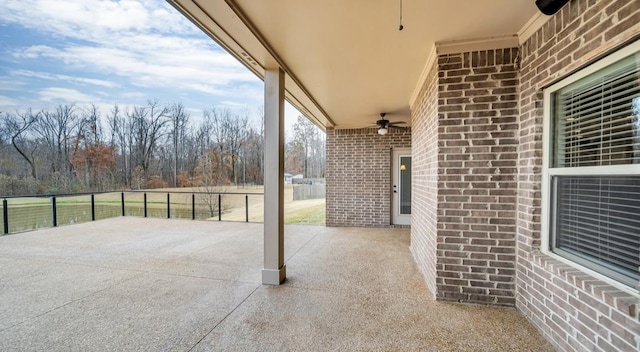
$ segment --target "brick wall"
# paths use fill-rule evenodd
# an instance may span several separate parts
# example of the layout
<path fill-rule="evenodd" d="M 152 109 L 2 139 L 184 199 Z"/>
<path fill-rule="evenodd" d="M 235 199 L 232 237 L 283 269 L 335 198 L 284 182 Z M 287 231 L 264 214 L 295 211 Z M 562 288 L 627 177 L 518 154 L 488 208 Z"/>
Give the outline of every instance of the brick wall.
<path fill-rule="evenodd" d="M 391 225 L 391 158 L 392 148 L 411 148 L 411 130 L 406 131 L 390 129 L 388 134 L 383 136 L 379 135 L 374 127 L 370 129 L 328 129 L 326 143 L 326 226 L 387 227 Z"/>
<path fill-rule="evenodd" d="M 439 169 L 438 193 L 437 298 L 468 302 L 515 305 L 515 223 L 517 139 L 517 72 L 513 62 L 518 52 L 517 48 L 510 48 L 439 56 L 438 61 L 439 73 L 438 80 L 439 90 L 438 109 L 439 115 L 438 138 L 439 153 L 438 157 Z"/>
<path fill-rule="evenodd" d="M 515 247 L 517 150 L 518 146 L 517 71 L 513 63 L 518 53 L 517 47 L 440 56 L 412 109 L 414 182 L 413 187 L 414 216 L 412 220 L 412 250 L 431 290 L 438 299 L 513 306 L 515 302 Z"/>
<path fill-rule="evenodd" d="M 412 110 L 412 233 L 410 249 L 417 264 L 425 278 L 428 287 L 435 298 L 436 285 L 437 211 L 438 183 L 438 94 L 437 65 L 434 64 Z"/>
<path fill-rule="evenodd" d="M 640 322 L 637 311 L 633 313 L 634 305 L 640 303 L 637 298 L 540 252 L 540 230 L 542 153 L 543 87 L 553 81 L 563 77 L 593 59 L 610 52 L 622 43 L 640 34 L 640 1 L 606 0 L 573 0 L 554 16 L 536 33 L 521 46 L 520 97 L 520 140 L 518 170 L 519 189 L 517 207 L 517 308 L 558 348 L 565 351 L 640 351 Z"/>

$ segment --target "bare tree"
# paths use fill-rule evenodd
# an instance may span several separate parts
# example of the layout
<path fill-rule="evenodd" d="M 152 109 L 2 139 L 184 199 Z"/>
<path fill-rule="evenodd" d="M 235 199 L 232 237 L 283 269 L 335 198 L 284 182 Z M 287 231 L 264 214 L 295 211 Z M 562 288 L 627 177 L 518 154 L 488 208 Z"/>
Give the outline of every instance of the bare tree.
<path fill-rule="evenodd" d="M 229 151 L 229 156 L 230 170 L 231 174 L 230 179 L 233 181 L 234 185 L 238 185 L 238 161 L 241 154 L 246 143 L 246 139 L 248 134 L 247 126 L 248 122 L 248 117 L 246 111 L 243 115 L 229 116 L 232 117 L 224 122 L 228 125 L 227 130 L 227 147 Z"/>
<path fill-rule="evenodd" d="M 192 185 L 209 188 L 209 193 L 214 194 L 224 185 L 250 182 L 259 184 L 263 183 L 263 123 L 251 127 L 247 112 L 236 113 L 232 111 L 213 107 L 205 110 L 203 121 L 192 121 L 183 104 L 162 105 L 155 101 L 148 101 L 146 105 L 123 109 L 116 105 L 105 115 L 107 127 L 102 131 L 101 114 L 97 106 L 77 107 L 73 105 L 61 105 L 34 113 L 30 110 L 14 114 L 0 113 L 0 175 L 23 178 L 30 173 L 35 182 L 23 184 L 38 184 L 39 189 L 71 191 L 75 190 L 106 189 L 121 186 L 135 188 L 164 185 L 168 182 L 174 186 Z"/>
<path fill-rule="evenodd" d="M 39 139 L 45 146 L 44 152 L 48 152 L 45 156 L 49 162 L 49 170 L 52 184 L 56 189 L 60 188 L 69 191 L 71 188 L 74 178 L 74 167 L 71 158 L 74 151 L 77 147 L 77 133 L 84 121 L 80 117 L 74 105 L 60 105 L 51 110 L 42 110 L 34 125 L 34 129 Z"/>
<path fill-rule="evenodd" d="M 83 123 L 80 125 L 72 159 L 78 180 L 83 186 L 84 190 L 95 189 L 103 190 L 113 184 L 113 180 L 115 161 L 115 147 L 106 145 L 103 139 L 102 128 L 100 122 L 101 115 L 97 105 L 92 105 L 81 111 Z"/>
<path fill-rule="evenodd" d="M 119 106 L 115 104 L 110 114 L 107 118 L 111 133 L 111 146 L 119 149 L 121 163 L 122 181 L 124 185 L 131 186 L 132 167 L 133 137 L 133 130 L 129 121 L 121 113 Z"/>
<path fill-rule="evenodd" d="M 2 115 L 2 125 L 5 132 L 9 137 L 14 148 L 27 163 L 31 170 L 31 176 L 35 179 L 37 179 L 37 174 L 35 160 L 35 156 L 34 156 L 37 146 L 35 143 L 31 143 L 30 147 L 27 146 L 25 135 L 38 118 L 39 113 L 34 114 L 30 109 L 23 113 L 17 113 L 13 115 L 6 113 Z"/>
<path fill-rule="evenodd" d="M 130 111 L 126 112 L 127 117 L 131 122 L 131 126 L 133 129 L 133 144 L 136 166 L 141 166 L 143 177 L 148 180 L 151 162 L 159 141 L 166 132 L 165 127 L 168 122 L 168 115 L 169 109 L 166 107 L 160 107 L 157 101 L 149 101 L 147 106 L 143 107 L 135 107 Z"/>
<path fill-rule="evenodd" d="M 256 184 L 263 184 L 263 169 L 264 147 L 264 111 L 261 107 L 258 112 L 260 119 L 256 126 L 249 128 L 245 140 L 245 144 L 243 147 L 243 180 Z"/>
<path fill-rule="evenodd" d="M 293 127 L 293 139 L 288 144 L 288 154 L 289 166 L 292 171 L 301 171 L 305 177 L 312 178 L 324 177 L 325 143 L 324 134 L 311 122 L 303 116 L 299 116 Z"/>
<path fill-rule="evenodd" d="M 201 192 L 199 195 L 200 200 L 208 206 L 211 218 L 212 217 L 217 209 L 217 197 L 214 196 L 219 190 L 219 186 L 224 184 L 226 179 L 226 171 L 224 167 L 220 168 L 221 163 L 220 162 L 222 155 L 215 150 L 211 150 L 204 155 L 203 155 L 199 164 L 195 171 L 196 175 L 196 182 Z"/>
<path fill-rule="evenodd" d="M 185 155 L 185 146 L 188 135 L 188 126 L 190 115 L 185 110 L 184 106 L 180 103 L 174 104 L 169 108 L 170 136 L 172 145 L 173 163 L 172 167 L 173 171 L 173 184 L 175 188 L 177 185 L 178 173 L 183 170 Z"/>
<path fill-rule="evenodd" d="M 248 118 L 246 113 L 242 115 L 233 115 L 228 109 L 220 110 L 213 107 L 205 111 L 204 117 L 209 122 L 213 139 L 213 148 L 221 155 L 219 167 L 220 169 L 224 168 L 224 164 L 228 164 L 229 180 L 235 184 L 238 184 L 237 175 L 237 162 L 247 135 Z"/>
<path fill-rule="evenodd" d="M 218 164 L 216 168 L 222 170 L 224 167 L 224 162 L 227 157 L 227 149 L 226 145 L 227 131 L 227 125 L 224 121 L 229 119 L 228 115 L 230 115 L 229 110 L 220 110 L 213 107 L 209 110 L 205 110 L 204 115 L 210 129 L 211 136 L 212 138 L 211 149 L 216 152 L 219 157 L 215 159 Z"/>

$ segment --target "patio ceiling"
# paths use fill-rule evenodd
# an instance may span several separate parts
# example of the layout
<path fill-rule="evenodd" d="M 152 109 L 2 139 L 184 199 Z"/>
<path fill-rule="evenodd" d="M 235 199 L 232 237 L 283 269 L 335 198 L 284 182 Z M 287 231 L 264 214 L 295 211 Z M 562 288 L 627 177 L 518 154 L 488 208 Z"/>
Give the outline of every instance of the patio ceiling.
<path fill-rule="evenodd" d="M 501 48 L 518 45 L 518 35 L 541 19 L 533 0 L 403 0 L 403 30 L 399 31 L 400 0 L 259 0 L 167 0 L 260 77 L 264 79 L 264 68 L 281 66 L 286 74 L 286 98 L 304 114 L 321 127 L 350 128 L 373 125 L 381 112 L 387 112 L 389 120 L 400 120 L 410 123 L 410 101 L 420 83 L 426 63 L 434 58 L 436 52 L 441 53 L 465 50 Z"/>

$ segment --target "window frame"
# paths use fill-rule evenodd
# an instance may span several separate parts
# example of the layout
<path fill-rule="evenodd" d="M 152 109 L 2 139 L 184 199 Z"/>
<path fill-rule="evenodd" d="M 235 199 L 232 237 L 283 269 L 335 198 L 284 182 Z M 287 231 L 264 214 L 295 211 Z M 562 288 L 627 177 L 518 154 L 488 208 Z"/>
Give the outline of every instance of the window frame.
<path fill-rule="evenodd" d="M 580 263 L 583 259 L 577 258 L 571 259 L 571 255 L 565 256 L 552 252 L 552 229 L 555 225 L 553 216 L 556 196 L 552 194 L 552 177 L 568 175 L 579 176 L 640 175 L 640 164 L 574 167 L 560 167 L 554 168 L 550 167 L 551 163 L 553 139 L 552 123 L 553 113 L 553 93 L 579 80 L 634 54 L 640 58 L 640 39 L 604 57 L 590 65 L 576 71 L 557 82 L 543 89 L 543 146 L 541 184 L 541 249 L 542 253 L 578 269 L 617 288 L 635 295 L 640 295 L 639 287 L 631 287 L 611 277 L 595 271 Z"/>

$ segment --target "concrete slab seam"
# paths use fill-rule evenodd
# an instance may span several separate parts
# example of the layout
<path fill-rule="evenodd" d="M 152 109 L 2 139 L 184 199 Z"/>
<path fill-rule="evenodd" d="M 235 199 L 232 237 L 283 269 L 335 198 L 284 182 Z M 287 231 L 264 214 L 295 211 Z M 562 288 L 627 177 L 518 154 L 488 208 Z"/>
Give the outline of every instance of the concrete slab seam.
<path fill-rule="evenodd" d="M 285 265 L 297 254 L 304 248 L 320 234 L 322 229 L 320 229 L 307 241 L 296 251 L 288 258 L 286 259 L 284 263 Z M 286 237 L 286 232 L 285 235 Z"/>
<path fill-rule="evenodd" d="M 113 288 L 126 282 L 139 277 L 145 273 L 141 272 L 133 276 L 93 292 L 87 295 L 73 299 L 67 302 L 50 309 L 20 322 L 12 325 L 0 330 L 0 332 L 4 332 L 17 326 L 21 325 L 30 320 L 37 319 L 50 313 L 74 303 L 83 300 L 100 293 Z"/>
<path fill-rule="evenodd" d="M 187 352 L 190 352 L 208 336 L 222 323 L 232 314 L 248 299 L 263 285 L 259 285 L 237 305 L 217 323 L 214 326 L 211 330 L 202 336 Z"/>

